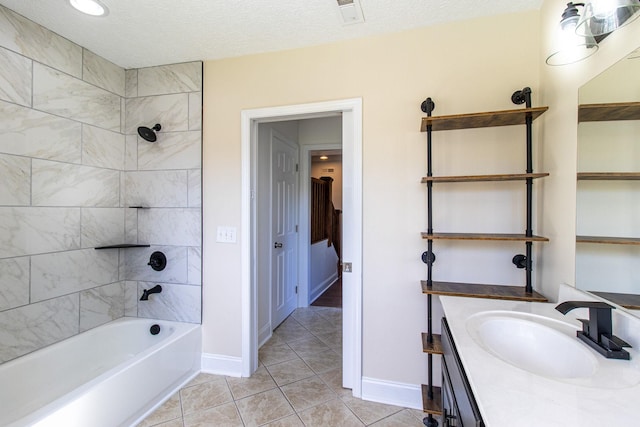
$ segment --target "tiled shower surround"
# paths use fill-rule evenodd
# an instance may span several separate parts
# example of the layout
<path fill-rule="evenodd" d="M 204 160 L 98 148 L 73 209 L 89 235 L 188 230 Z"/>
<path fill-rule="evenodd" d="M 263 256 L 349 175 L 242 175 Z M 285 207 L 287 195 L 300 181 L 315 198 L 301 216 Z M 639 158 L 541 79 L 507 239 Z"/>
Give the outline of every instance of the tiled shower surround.
<path fill-rule="evenodd" d="M 12 359 L 125 315 L 200 323 L 201 317 L 201 146 L 202 62 L 175 64 L 128 71 L 0 6 L 0 363 Z M 137 126 L 151 127 L 158 122 L 163 126 L 156 143 L 148 143 L 137 135 Z M 153 251 L 164 251 L 168 261 L 166 270 L 157 273 L 147 264 Z M 150 248 L 94 250 L 98 246 L 125 243 L 150 243 Z M 163 293 L 151 295 L 148 301 L 139 301 L 142 290 L 161 284 Z M 145 206 L 141 210 L 129 206 Z"/>

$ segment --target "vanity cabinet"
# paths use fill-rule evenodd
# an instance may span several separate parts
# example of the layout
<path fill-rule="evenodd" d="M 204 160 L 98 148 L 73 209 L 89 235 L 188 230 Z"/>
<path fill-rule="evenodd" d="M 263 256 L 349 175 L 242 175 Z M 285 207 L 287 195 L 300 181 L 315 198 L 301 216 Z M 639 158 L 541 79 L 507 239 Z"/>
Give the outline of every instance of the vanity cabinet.
<path fill-rule="evenodd" d="M 442 417 L 443 427 L 467 427 L 471 426 L 480 427 L 484 426 L 481 415 L 471 389 L 459 356 L 454 343 L 446 318 L 442 318 L 442 343 L 443 349 L 442 372 L 442 404 L 443 412 Z"/>
<path fill-rule="evenodd" d="M 605 207 L 599 214 L 598 219 L 590 229 L 599 235 L 590 235 L 578 234 L 575 241 L 579 244 L 615 245 L 608 248 L 606 253 L 611 253 L 613 258 L 618 255 L 626 253 L 627 249 L 631 251 L 631 247 L 640 245 L 640 237 L 635 236 L 607 235 L 606 231 L 602 233 L 598 231 L 610 228 L 604 223 L 615 221 L 611 215 L 616 209 L 629 209 L 633 211 L 634 207 L 621 208 L 616 204 L 605 205 L 608 202 L 602 200 L 603 195 L 621 193 L 627 191 L 637 191 L 640 179 L 640 171 L 635 170 L 599 171 L 578 171 L 577 176 L 579 199 L 581 193 L 591 196 L 592 203 Z M 624 126 L 633 125 L 632 129 L 625 127 L 626 136 L 631 142 L 635 138 L 628 133 L 637 126 L 630 123 L 625 125 L 624 122 L 640 120 L 640 102 L 622 102 L 616 103 L 581 104 L 578 109 L 578 123 L 599 122 L 615 122 L 608 124 L 592 123 L 591 133 L 597 135 L 614 125 L 618 130 Z M 603 148 L 591 153 L 592 157 L 598 155 L 606 157 L 609 162 L 614 161 L 613 166 L 620 168 L 617 162 L 621 163 L 623 169 L 630 166 L 629 158 L 623 158 L 630 153 L 614 148 L 611 143 L 598 145 L 596 140 L 595 146 Z M 593 293 L 624 307 L 632 309 L 640 309 L 640 297 L 635 294 L 589 290 Z M 629 211 L 628 215 L 620 215 L 633 223 L 633 213 Z M 588 167 L 599 166 L 592 161 Z M 635 252 L 629 252 L 629 256 L 633 257 Z M 619 142 L 616 138 L 611 142 Z M 583 140 L 583 145 L 588 142 Z"/>
<path fill-rule="evenodd" d="M 424 101 L 421 108 L 428 116 L 422 118 L 421 129 L 427 135 L 427 175 L 420 181 L 427 186 L 427 230 L 420 235 L 427 241 L 427 249 L 422 255 L 422 260 L 427 266 L 427 279 L 421 282 L 422 292 L 427 295 L 427 332 L 422 334 L 423 351 L 428 357 L 428 383 L 422 386 L 423 408 L 427 416 L 423 423 L 429 427 L 438 426 L 435 416 L 442 416 L 446 425 L 460 425 L 445 421 L 451 416 L 466 418 L 471 411 L 469 402 L 462 404 L 455 397 L 461 384 L 457 368 L 462 366 L 446 357 L 446 346 L 453 347 L 432 331 L 432 295 L 440 295 L 545 302 L 546 298 L 532 289 L 532 243 L 537 242 L 547 242 L 547 238 L 533 234 L 532 219 L 533 179 L 547 177 L 549 173 L 534 173 L 533 168 L 533 149 L 532 122 L 544 113 L 549 107 L 531 107 L 531 89 L 527 87 L 514 93 L 511 98 L 514 104 L 525 104 L 525 108 L 512 110 L 441 116 L 431 116 L 436 105 L 430 97 Z M 436 232 L 433 223 L 433 197 L 434 185 L 481 182 L 489 181 L 498 184 L 507 181 L 521 181 L 525 183 L 526 195 L 526 231 L 521 234 L 491 233 L 466 233 Z M 524 173 L 450 176 L 438 176 L 433 174 L 432 155 L 432 132 L 524 125 L 526 141 L 526 169 Z M 525 242 L 525 254 L 516 254 L 511 261 L 516 267 L 524 269 L 526 274 L 524 286 L 513 286 L 489 284 L 449 282 L 433 280 L 433 271 L 436 255 L 433 249 L 434 243 L 441 240 L 460 241 L 483 241 L 493 244 L 501 242 Z M 445 354 L 443 378 L 444 389 L 433 385 L 433 356 Z"/>

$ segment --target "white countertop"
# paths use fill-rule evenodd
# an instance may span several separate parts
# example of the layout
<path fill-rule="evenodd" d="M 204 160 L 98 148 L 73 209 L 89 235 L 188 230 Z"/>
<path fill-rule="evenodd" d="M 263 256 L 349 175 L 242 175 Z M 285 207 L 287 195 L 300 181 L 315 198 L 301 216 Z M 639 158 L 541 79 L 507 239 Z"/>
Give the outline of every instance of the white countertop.
<path fill-rule="evenodd" d="M 473 339 L 467 329 L 467 318 L 476 313 L 495 310 L 513 311 L 543 316 L 573 325 L 577 331 L 582 328 L 576 317 L 588 318 L 587 309 L 573 310 L 565 316 L 555 310 L 556 303 L 538 303 L 440 296 L 440 300 L 462 362 L 486 427 L 508 427 L 543 426 L 584 427 L 632 426 L 640 425 L 640 380 L 640 353 L 637 348 L 627 349 L 632 357 L 630 361 L 607 359 L 591 349 L 604 370 L 634 367 L 639 374 L 633 378 L 615 378 L 615 374 L 607 377 L 612 377 L 608 387 L 580 386 L 567 381 L 534 374 L 503 361 L 488 352 Z M 614 326 L 613 333 L 630 342 L 628 337 L 620 335 Z M 549 347 L 548 352 L 556 351 Z"/>

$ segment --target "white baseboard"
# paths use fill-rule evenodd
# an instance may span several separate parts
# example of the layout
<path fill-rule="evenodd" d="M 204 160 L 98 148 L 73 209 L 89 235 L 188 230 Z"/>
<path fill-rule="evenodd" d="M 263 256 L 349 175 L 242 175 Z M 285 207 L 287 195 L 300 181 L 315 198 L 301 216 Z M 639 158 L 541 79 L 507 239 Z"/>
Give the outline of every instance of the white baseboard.
<path fill-rule="evenodd" d="M 201 372 L 219 375 L 224 375 L 236 377 L 242 377 L 242 358 L 222 355 L 202 353 Z"/>
<path fill-rule="evenodd" d="M 271 323 L 269 322 L 260 329 L 258 333 L 258 348 L 259 348 L 264 344 L 271 338 L 272 334 L 272 330 Z"/>
<path fill-rule="evenodd" d="M 310 297 L 310 304 L 312 303 L 319 297 L 337 281 L 339 277 L 337 271 L 335 273 L 311 290 Z"/>
<path fill-rule="evenodd" d="M 416 409 L 422 409 L 422 398 L 421 385 L 410 384 L 388 381 L 365 377 L 362 377 L 362 399 L 382 403 Z"/>

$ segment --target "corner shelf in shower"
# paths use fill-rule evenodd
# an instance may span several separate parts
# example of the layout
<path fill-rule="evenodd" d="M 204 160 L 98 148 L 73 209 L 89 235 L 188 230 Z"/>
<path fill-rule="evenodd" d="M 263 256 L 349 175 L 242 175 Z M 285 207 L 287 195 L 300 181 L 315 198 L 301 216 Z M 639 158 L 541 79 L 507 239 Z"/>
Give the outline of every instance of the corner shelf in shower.
<path fill-rule="evenodd" d="M 150 245 L 148 244 L 118 244 L 114 245 L 111 245 L 95 247 L 96 250 L 109 249 L 118 249 L 137 248 L 150 247 Z"/>

